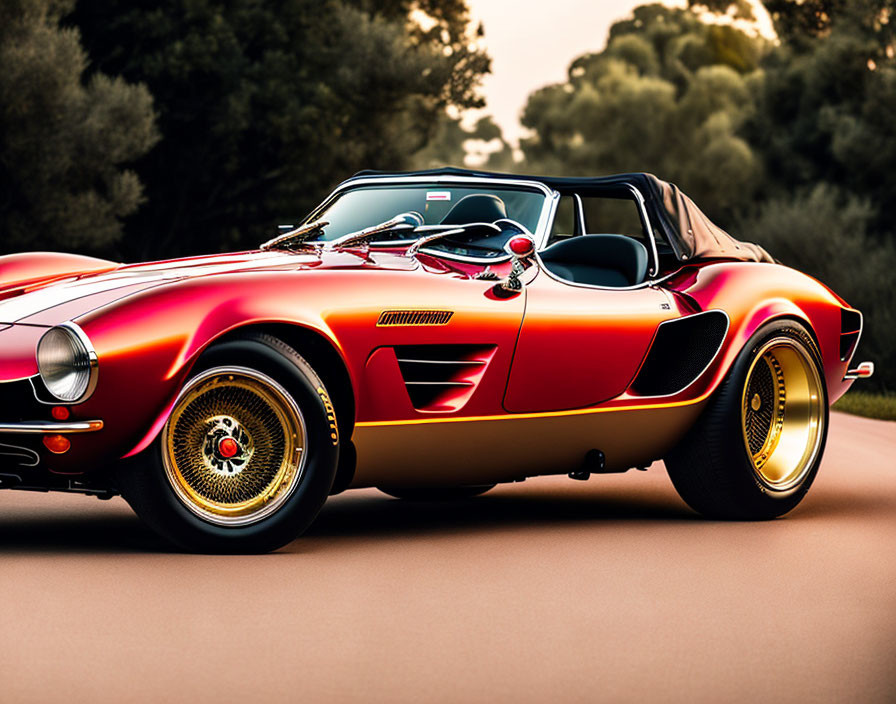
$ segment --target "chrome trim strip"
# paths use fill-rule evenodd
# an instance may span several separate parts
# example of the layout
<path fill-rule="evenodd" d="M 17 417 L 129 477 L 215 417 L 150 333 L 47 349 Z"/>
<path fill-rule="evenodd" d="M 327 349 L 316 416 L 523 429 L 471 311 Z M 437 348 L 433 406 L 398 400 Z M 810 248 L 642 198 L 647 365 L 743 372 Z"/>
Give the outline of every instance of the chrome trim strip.
<path fill-rule="evenodd" d="M 8 458 L 19 458 L 19 460 L 15 463 L 22 467 L 36 467 L 40 462 L 40 456 L 34 451 L 29 448 L 19 446 L 0 443 L 0 456 Z"/>
<path fill-rule="evenodd" d="M 632 380 L 628 390 L 638 377 L 645 361 L 651 350 L 662 325 L 668 324 L 703 315 L 720 313 L 725 316 L 726 324 L 725 331 L 721 337 L 717 348 L 707 363 L 693 378 L 688 384 L 669 394 L 657 395 L 633 395 L 638 398 L 651 399 L 666 398 L 677 395 L 691 387 L 709 368 L 717 358 L 724 345 L 730 330 L 730 318 L 725 310 L 718 309 L 712 309 L 663 321 L 659 323 L 649 346 L 645 353 L 640 365 Z"/>
<path fill-rule="evenodd" d="M 628 188 L 634 196 L 639 209 L 639 214 L 641 218 L 643 227 L 648 236 L 650 242 L 653 261 L 652 267 L 648 271 L 648 277 L 654 277 L 658 274 L 659 268 L 659 262 L 654 233 L 649 221 L 649 216 L 646 209 L 646 203 L 641 192 L 634 186 L 628 183 Z"/>
<path fill-rule="evenodd" d="M 485 365 L 487 362 L 480 360 L 443 360 L 421 359 L 409 359 L 399 358 L 396 360 L 400 363 L 434 364 L 476 365 Z"/>
<path fill-rule="evenodd" d="M 470 381 L 404 381 L 406 386 L 414 385 L 415 386 L 460 386 L 465 387 L 470 386 L 474 386 L 474 382 Z"/>
<path fill-rule="evenodd" d="M 576 232 L 576 223 L 574 223 L 573 232 L 573 236 L 580 236 L 587 233 L 587 228 L 583 203 L 581 196 L 577 192 L 573 196 L 574 200 L 577 224 L 581 230 L 580 232 Z"/>
<path fill-rule="evenodd" d="M 44 421 L 26 421 L 15 423 L 8 423 L 0 422 L 0 434 L 71 434 L 95 432 L 101 430 L 105 423 L 101 420 L 90 420 L 88 421 L 56 422 Z"/>

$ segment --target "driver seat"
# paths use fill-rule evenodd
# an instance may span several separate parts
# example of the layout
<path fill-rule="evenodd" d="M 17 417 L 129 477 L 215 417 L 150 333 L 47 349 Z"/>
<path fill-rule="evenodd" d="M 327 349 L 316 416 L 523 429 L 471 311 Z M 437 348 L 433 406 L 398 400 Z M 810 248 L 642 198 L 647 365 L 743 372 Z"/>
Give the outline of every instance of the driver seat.
<path fill-rule="evenodd" d="M 578 236 L 559 241 L 540 252 L 540 258 L 546 268 L 561 279 L 575 283 L 608 287 L 626 287 L 638 285 L 646 279 L 648 264 L 648 255 L 646 247 L 638 241 L 628 236 L 615 234 L 595 234 Z"/>
<path fill-rule="evenodd" d="M 441 225 L 461 225 L 481 222 L 492 223 L 498 220 L 507 218 L 506 206 L 503 200 L 497 196 L 490 194 L 471 194 L 460 199 L 450 210 L 441 221 Z"/>

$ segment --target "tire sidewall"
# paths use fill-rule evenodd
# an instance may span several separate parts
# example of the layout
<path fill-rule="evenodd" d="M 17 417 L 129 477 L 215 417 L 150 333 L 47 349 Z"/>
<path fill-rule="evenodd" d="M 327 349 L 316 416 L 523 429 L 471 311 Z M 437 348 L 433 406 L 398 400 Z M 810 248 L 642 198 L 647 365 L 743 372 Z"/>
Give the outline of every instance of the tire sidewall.
<path fill-rule="evenodd" d="M 829 422 L 828 397 L 822 361 L 816 343 L 804 326 L 795 321 L 787 319 L 769 323 L 754 334 L 739 355 L 731 369 L 729 379 L 720 402 L 725 404 L 727 436 L 725 441 L 736 447 L 734 479 L 745 496 L 752 496 L 755 510 L 761 513 L 775 505 L 775 513 L 790 510 L 779 505 L 795 506 L 807 492 L 816 477 L 824 452 Z M 797 342 L 815 367 L 820 382 L 822 417 L 823 426 L 816 454 L 811 465 L 799 483 L 785 490 L 777 491 L 767 486 L 758 477 L 743 436 L 741 401 L 748 374 L 758 353 L 768 341 L 782 337 Z"/>

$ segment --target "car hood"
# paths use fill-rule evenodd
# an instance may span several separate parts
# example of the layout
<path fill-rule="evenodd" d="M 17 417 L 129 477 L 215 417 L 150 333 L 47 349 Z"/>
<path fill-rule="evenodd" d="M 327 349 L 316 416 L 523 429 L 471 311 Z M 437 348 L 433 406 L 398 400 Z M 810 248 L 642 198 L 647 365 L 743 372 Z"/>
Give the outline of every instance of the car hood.
<path fill-rule="evenodd" d="M 340 250 L 321 252 L 243 252 L 120 266 L 108 271 L 54 279 L 22 289 L 4 290 L 0 280 L 0 326 L 14 323 L 47 326 L 52 326 L 153 287 L 187 279 L 262 270 L 279 271 L 289 270 L 302 271 L 359 269 L 411 270 L 419 265 L 412 259 L 388 252 L 367 253 L 360 250 Z"/>

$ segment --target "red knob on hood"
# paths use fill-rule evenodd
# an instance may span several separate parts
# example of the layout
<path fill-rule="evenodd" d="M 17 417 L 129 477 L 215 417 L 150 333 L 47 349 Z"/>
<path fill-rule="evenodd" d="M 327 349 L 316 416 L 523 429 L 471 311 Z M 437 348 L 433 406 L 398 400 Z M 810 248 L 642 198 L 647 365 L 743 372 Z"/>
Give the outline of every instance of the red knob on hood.
<path fill-rule="evenodd" d="M 532 254 L 535 248 L 535 243 L 530 237 L 523 235 L 519 235 L 511 238 L 508 242 L 507 246 L 511 252 L 519 257 L 526 257 Z"/>

